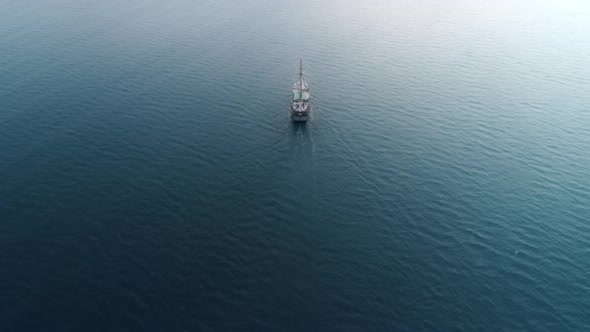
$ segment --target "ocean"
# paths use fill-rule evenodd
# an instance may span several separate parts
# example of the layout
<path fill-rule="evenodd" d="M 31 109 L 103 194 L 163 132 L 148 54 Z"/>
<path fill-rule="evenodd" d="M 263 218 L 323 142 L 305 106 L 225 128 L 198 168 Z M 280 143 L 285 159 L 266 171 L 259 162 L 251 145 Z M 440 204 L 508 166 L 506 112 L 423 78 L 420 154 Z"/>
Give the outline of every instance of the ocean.
<path fill-rule="evenodd" d="M 579 0 L 443 0 L 284 1 L 174 0 L 168 1 L 0 0 L 0 331 L 589 331 L 590 323 L 590 2 Z M 289 117 L 291 90 L 301 58 L 314 101 L 311 119 L 304 125 L 293 124 Z"/>

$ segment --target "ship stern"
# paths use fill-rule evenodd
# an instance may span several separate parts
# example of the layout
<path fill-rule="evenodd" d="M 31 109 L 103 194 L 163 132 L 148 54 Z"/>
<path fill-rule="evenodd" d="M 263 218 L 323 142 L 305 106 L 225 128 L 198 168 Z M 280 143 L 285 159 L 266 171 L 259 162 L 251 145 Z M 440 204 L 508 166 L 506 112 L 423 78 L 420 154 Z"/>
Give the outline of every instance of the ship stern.
<path fill-rule="evenodd" d="M 308 104 L 303 107 L 297 107 L 294 105 L 291 109 L 291 116 L 293 121 L 296 122 L 305 122 L 308 120 L 310 112 L 311 112 L 311 107 L 308 102 L 307 104 Z"/>

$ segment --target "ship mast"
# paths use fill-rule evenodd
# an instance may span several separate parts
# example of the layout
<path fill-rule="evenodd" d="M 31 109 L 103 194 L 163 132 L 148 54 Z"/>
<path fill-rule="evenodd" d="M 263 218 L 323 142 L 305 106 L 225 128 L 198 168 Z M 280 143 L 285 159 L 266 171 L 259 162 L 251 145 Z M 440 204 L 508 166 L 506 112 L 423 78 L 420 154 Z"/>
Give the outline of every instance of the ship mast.
<path fill-rule="evenodd" d="M 302 75 L 303 77 L 303 70 L 302 63 L 302 59 L 300 59 L 300 70 L 299 74 L 300 78 L 300 81 L 303 82 Z"/>
<path fill-rule="evenodd" d="M 303 86 L 303 74 L 302 59 L 300 59 L 299 83 L 299 96 L 302 101 L 303 98 L 302 94 Z"/>

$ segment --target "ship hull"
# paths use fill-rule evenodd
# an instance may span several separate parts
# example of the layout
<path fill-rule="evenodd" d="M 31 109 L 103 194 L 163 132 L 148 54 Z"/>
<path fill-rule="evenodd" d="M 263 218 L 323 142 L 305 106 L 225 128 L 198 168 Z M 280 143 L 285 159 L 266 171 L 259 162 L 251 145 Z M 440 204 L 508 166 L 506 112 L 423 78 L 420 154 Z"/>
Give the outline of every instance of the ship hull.
<path fill-rule="evenodd" d="M 299 115 L 295 116 L 295 115 L 291 117 L 294 122 L 306 122 L 308 120 L 308 116 L 307 115 L 303 116 L 304 115 L 300 116 L 297 116 Z"/>
<path fill-rule="evenodd" d="M 299 75 L 299 79 L 293 86 L 293 93 L 292 97 L 293 102 L 290 109 L 291 113 L 291 117 L 294 122 L 306 122 L 311 112 L 311 106 L 310 102 L 311 94 L 310 94 L 307 82 L 303 78 L 303 69 L 302 60 L 300 60 Z"/>
<path fill-rule="evenodd" d="M 294 122 L 306 122 L 308 119 L 311 112 L 311 105 L 310 107 L 309 103 L 305 109 L 305 111 L 301 112 L 296 111 L 292 106 L 291 108 L 291 117 Z"/>

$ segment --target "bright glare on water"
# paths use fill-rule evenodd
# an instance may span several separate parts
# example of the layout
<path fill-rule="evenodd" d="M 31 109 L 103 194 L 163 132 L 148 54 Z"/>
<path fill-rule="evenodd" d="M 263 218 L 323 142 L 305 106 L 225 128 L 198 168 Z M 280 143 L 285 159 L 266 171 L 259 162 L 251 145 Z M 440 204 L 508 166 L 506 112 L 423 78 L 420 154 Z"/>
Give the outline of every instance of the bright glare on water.
<path fill-rule="evenodd" d="M 579 0 L 442 0 L 284 1 L 174 0 L 80 1 L 68 0 L 18 1 L 0 0 L 0 331 L 590 331 L 590 2 Z M 289 98 L 301 57 L 312 94 L 313 112 L 307 125 L 294 125 L 289 118 Z"/>

